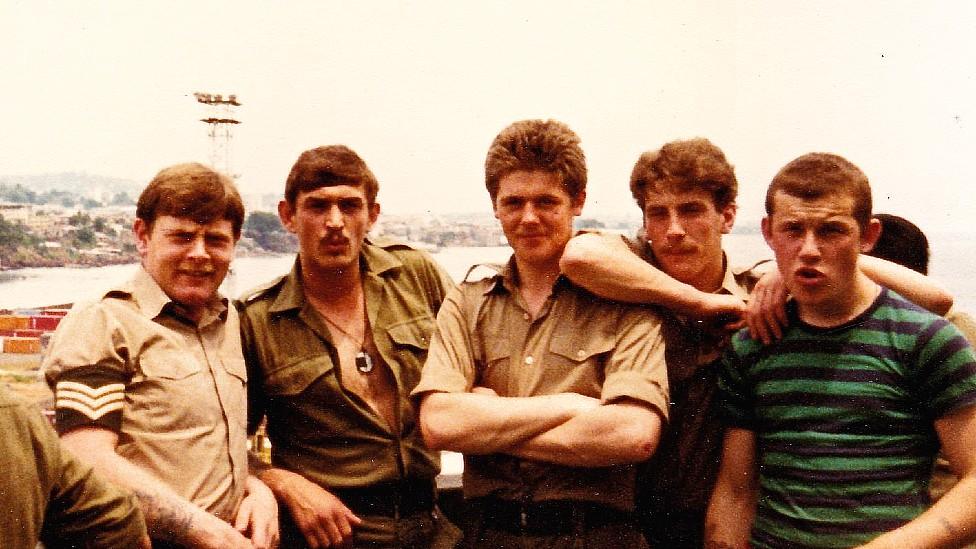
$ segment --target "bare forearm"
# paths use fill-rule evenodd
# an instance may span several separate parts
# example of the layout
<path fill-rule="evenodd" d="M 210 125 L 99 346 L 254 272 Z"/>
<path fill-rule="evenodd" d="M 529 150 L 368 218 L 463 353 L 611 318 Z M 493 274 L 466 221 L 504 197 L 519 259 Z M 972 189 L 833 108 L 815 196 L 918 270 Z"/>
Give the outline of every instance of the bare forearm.
<path fill-rule="evenodd" d="M 569 393 L 528 397 L 507 397 L 470 393 L 435 393 L 426 397 L 421 407 L 421 423 L 426 442 L 431 448 L 471 454 L 486 454 L 506 451 L 514 446 L 557 426 L 576 416 L 583 408 L 599 406 L 599 400 Z"/>
<path fill-rule="evenodd" d="M 570 466 L 585 467 L 599 467 L 639 462 L 649 458 L 657 446 L 661 429 L 661 419 L 656 413 L 641 405 L 633 404 L 608 404 L 579 415 L 511 449 L 508 453 L 529 459 Z"/>
<path fill-rule="evenodd" d="M 98 473 L 119 485 L 125 487 L 135 495 L 144 514 L 149 535 L 154 539 L 170 541 L 190 545 L 207 533 L 210 523 L 218 519 L 179 495 L 154 476 L 120 456 L 102 456 L 90 461 Z"/>
<path fill-rule="evenodd" d="M 863 546 L 866 549 L 874 549 L 904 547 L 932 548 L 959 547 L 976 540 L 976 509 L 971 502 L 976 501 L 976 477 L 970 476 L 961 480 L 929 509 L 914 520 L 905 525 L 882 536 Z"/>
<path fill-rule="evenodd" d="M 748 549 L 751 529 L 755 514 L 755 497 L 737 497 L 728 493 L 717 486 L 707 510 L 704 535 L 706 549 Z"/>
<path fill-rule="evenodd" d="M 691 286 L 674 279 L 636 255 L 629 249 L 619 236 L 589 233 L 574 237 L 567 246 L 560 262 L 561 269 L 572 281 L 597 294 L 615 300 L 636 303 L 650 303 L 662 305 L 677 311 L 686 313 L 698 309 L 703 295 Z"/>
<path fill-rule="evenodd" d="M 892 289 L 918 305 L 940 315 L 944 315 L 952 307 L 954 297 L 931 278 L 908 268 L 882 259 L 862 254 L 859 258 L 858 265 L 862 272 L 874 281 Z"/>
<path fill-rule="evenodd" d="M 259 470 L 254 470 L 254 475 L 267 486 L 279 501 L 285 501 L 290 493 L 292 485 L 300 481 L 308 481 L 299 474 L 290 471 L 269 466 L 267 466 Z"/>
<path fill-rule="evenodd" d="M 755 441 L 754 433 L 747 430 L 734 428 L 727 430 L 723 444 L 722 461 L 715 487 L 711 496 L 707 510 L 704 536 L 706 549 L 748 549 L 752 525 L 755 517 L 759 491 L 758 469 L 756 464 Z"/>

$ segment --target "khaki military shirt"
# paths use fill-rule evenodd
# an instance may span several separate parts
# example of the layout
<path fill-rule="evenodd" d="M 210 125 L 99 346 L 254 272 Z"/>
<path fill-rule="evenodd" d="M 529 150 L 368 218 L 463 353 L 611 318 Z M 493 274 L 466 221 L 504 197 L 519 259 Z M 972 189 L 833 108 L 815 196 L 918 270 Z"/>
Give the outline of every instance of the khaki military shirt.
<path fill-rule="evenodd" d="M 41 540 L 50 548 L 60 547 L 71 541 L 78 547 L 136 547 L 146 531 L 141 512 L 132 496 L 94 474 L 90 466 L 84 465 L 67 452 L 61 449 L 56 435 L 37 408 L 0 390 L 0 498 L 0 547 L 32 549 Z"/>
<path fill-rule="evenodd" d="M 94 303 L 76 304 L 58 327 L 42 367 L 56 395 L 56 413 L 58 432 L 64 433 L 78 427 L 91 426 L 109 429 L 119 434 L 117 453 L 154 474 L 182 497 L 225 520 L 233 519 L 243 495 L 247 466 L 246 429 L 246 372 L 241 351 L 237 311 L 218 299 L 208 307 L 198 325 L 185 317 L 145 270 L 140 268 L 130 282 L 110 291 Z"/>
<path fill-rule="evenodd" d="M 638 484 L 639 506 L 668 513 L 704 513 L 718 472 L 725 426 L 720 417 L 718 406 L 717 366 L 731 334 L 716 325 L 680 316 L 666 310 L 662 312 L 663 332 L 666 344 L 666 359 L 670 388 L 670 424 L 663 432 L 661 441 L 652 459 L 642 466 Z M 724 279 L 716 293 L 736 296 L 745 301 L 758 278 L 751 269 L 733 270 L 723 257 L 725 265 Z M 628 244 L 634 252 L 650 263 L 655 263 L 650 247 L 646 242 L 626 239 Z"/>
<path fill-rule="evenodd" d="M 627 398 L 646 404 L 666 420 L 668 387 L 664 359 L 664 345 L 657 316 L 648 308 L 603 300 L 560 277 L 538 317 L 533 320 L 518 293 L 513 260 L 489 279 L 462 284 L 462 288 L 451 293 L 438 316 L 437 329 L 421 381 L 412 394 L 417 396 L 430 392 L 469 392 L 475 385 L 490 388 L 501 396 L 517 397 L 572 392 L 601 399 L 605 404 Z M 635 470 L 634 465 L 594 468 L 568 467 L 498 454 L 480 456 L 466 455 L 463 479 L 465 498 L 493 496 L 516 501 L 574 500 L 595 502 L 627 510 L 633 509 Z"/>
<path fill-rule="evenodd" d="M 393 243 L 372 244 L 367 239 L 361 257 L 366 307 L 373 341 L 383 361 L 389 366 L 396 381 L 397 423 L 394 429 L 359 396 L 343 387 L 334 341 L 323 318 L 305 298 L 298 259 L 291 273 L 265 289 L 249 294 L 241 304 L 243 339 L 250 380 L 250 427 L 256 429 L 262 417 L 266 416 L 273 466 L 299 473 L 324 488 L 360 488 L 407 478 L 433 481 L 439 470 L 439 455 L 425 447 L 417 422 L 416 409 L 407 397 L 420 378 L 421 367 L 427 355 L 434 318 L 447 291 L 454 285 L 448 276 L 426 253 Z"/>

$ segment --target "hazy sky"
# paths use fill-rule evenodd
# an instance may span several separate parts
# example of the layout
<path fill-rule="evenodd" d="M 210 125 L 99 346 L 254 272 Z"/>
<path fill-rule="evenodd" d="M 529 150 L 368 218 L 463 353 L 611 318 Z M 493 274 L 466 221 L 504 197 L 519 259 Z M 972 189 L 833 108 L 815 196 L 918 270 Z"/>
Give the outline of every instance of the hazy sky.
<path fill-rule="evenodd" d="M 801 153 L 817 150 L 841 153 L 866 171 L 875 189 L 876 210 L 906 214 L 925 229 L 951 228 L 971 231 L 976 204 L 971 165 L 976 153 L 976 5 L 972 2 L 823 1 L 511 2 L 176 2 L 0 0 L 0 45 L 4 71 L 0 93 L 0 175 L 77 171 L 148 181 L 159 168 L 174 162 L 209 159 L 204 108 L 193 100 L 192 92 L 236 93 L 242 103 L 231 153 L 243 192 L 280 192 L 290 165 L 302 150 L 323 144 L 347 143 L 364 157 L 381 181 L 380 201 L 387 212 L 487 211 L 490 206 L 482 184 L 484 154 L 495 133 L 514 120 L 538 117 L 563 119 L 581 135 L 591 169 L 587 215 L 636 211 L 627 189 L 628 174 L 639 153 L 673 139 L 706 135 L 722 148 L 736 166 L 740 184 L 740 221 L 758 222 L 765 185 L 778 168 Z"/>

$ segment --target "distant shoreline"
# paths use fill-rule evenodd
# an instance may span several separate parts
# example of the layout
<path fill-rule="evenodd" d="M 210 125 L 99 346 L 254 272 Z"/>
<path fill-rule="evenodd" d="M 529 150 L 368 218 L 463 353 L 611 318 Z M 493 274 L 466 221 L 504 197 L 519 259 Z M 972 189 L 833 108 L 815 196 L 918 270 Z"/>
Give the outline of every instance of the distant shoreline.
<path fill-rule="evenodd" d="M 60 258 L 40 258 L 33 260 L 17 262 L 13 265 L 9 265 L 5 262 L 0 267 L 0 280 L 14 276 L 18 270 L 37 268 L 92 268 L 139 263 L 140 259 L 138 255 L 96 256 L 83 256 L 70 262 Z M 235 258 L 246 257 L 258 257 L 288 255 L 295 252 L 282 253 L 263 250 L 243 250 L 238 248 Z"/>

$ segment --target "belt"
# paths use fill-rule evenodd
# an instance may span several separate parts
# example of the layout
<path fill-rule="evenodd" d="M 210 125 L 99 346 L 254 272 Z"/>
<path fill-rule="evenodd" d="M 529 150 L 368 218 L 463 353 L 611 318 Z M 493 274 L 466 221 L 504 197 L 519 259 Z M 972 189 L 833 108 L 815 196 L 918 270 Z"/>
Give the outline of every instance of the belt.
<path fill-rule="evenodd" d="M 635 524 L 633 513 L 590 502 L 559 500 L 536 502 L 519 502 L 492 497 L 478 498 L 474 503 L 481 509 L 484 528 L 519 534 L 546 535 L 558 535 L 588 530 L 616 524 Z"/>
<path fill-rule="evenodd" d="M 357 515 L 369 515 L 396 518 L 433 510 L 436 498 L 433 480 L 407 479 L 403 481 L 380 483 L 366 487 L 334 489 L 330 490 L 345 505 Z"/>

